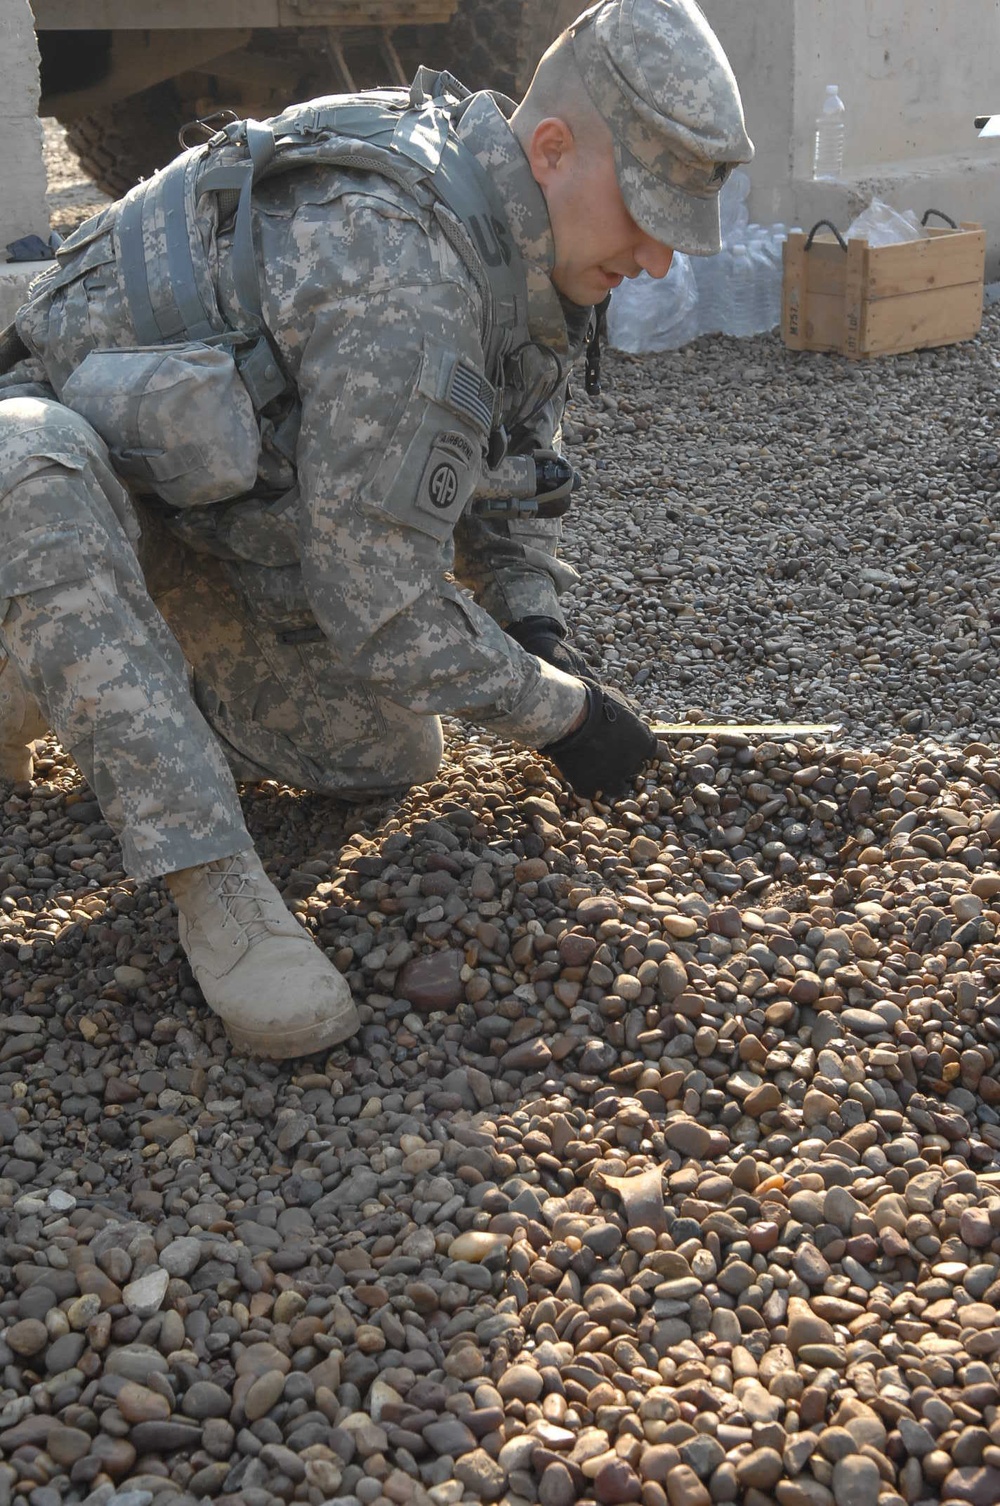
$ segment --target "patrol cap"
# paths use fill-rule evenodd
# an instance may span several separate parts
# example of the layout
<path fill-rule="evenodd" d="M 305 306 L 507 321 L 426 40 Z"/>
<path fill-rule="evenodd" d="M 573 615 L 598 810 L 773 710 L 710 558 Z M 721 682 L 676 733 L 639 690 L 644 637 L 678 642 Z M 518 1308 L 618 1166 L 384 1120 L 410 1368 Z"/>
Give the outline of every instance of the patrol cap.
<path fill-rule="evenodd" d="M 695 0 L 600 0 L 568 27 L 576 65 L 594 104 L 612 132 L 618 181 L 627 208 L 639 227 L 658 240 L 686 253 L 711 254 L 720 250 L 719 191 L 735 164 L 751 160 L 754 149 L 746 131 L 739 89 L 729 61 Z"/>

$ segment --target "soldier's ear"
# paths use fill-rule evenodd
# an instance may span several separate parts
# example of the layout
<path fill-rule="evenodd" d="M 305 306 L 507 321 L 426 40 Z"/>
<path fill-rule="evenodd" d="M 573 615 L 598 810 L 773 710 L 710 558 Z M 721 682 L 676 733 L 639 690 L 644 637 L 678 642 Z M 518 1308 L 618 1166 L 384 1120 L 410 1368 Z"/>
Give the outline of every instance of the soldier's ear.
<path fill-rule="evenodd" d="M 575 135 L 568 123 L 560 117 L 554 116 L 545 118 L 536 125 L 526 146 L 526 151 L 533 176 L 544 191 L 553 183 L 560 173 L 566 170 L 575 146 Z"/>

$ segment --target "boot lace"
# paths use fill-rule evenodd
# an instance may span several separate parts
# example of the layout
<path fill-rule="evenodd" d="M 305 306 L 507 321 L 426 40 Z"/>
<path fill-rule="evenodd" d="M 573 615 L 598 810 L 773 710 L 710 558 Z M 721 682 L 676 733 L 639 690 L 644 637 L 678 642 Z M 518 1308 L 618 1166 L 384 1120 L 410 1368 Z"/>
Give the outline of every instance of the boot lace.
<path fill-rule="evenodd" d="M 248 867 L 242 855 L 237 854 L 206 864 L 206 874 L 211 890 L 227 914 L 239 928 L 248 945 L 252 946 L 271 932 L 268 923 L 275 901 L 267 902 L 259 892 L 259 881 Z M 233 938 L 233 946 L 239 945 L 239 939 Z"/>

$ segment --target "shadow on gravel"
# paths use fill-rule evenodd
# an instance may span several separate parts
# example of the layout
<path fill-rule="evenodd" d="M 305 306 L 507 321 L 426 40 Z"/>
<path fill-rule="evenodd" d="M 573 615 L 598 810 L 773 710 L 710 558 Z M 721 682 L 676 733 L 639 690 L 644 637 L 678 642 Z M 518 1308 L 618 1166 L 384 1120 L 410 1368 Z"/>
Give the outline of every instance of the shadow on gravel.
<path fill-rule="evenodd" d="M 614 808 L 575 802 L 535 756 L 471 743 L 453 747 L 439 779 L 392 806 L 349 809 L 270 785 L 244 795 L 250 832 L 287 902 L 351 981 L 364 1021 L 358 1040 L 326 1057 L 280 1067 L 235 1059 L 192 984 L 163 890 L 124 880 L 109 829 L 59 749 L 40 763 L 43 782 L 8 793 L 0 839 L 0 1494 L 13 1501 L 138 1505 L 507 1501 L 831 1506 L 995 1500 L 1000 1486 L 1000 906 L 1000 759 L 986 744 L 946 750 L 905 741 L 886 753 L 699 738 L 696 727 Z"/>

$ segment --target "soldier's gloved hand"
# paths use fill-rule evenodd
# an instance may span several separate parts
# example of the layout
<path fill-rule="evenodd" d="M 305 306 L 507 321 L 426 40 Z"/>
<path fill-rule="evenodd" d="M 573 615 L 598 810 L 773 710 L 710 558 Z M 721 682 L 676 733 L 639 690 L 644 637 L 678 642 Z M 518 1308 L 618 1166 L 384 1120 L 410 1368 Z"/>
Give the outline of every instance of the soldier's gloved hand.
<path fill-rule="evenodd" d="M 531 616 L 513 622 L 504 630 L 528 652 L 567 673 L 588 680 L 593 679 L 593 673 L 581 654 L 568 639 L 567 632 L 555 619 L 543 616 Z"/>
<path fill-rule="evenodd" d="M 655 755 L 657 744 L 654 734 L 636 713 L 612 691 L 593 682 L 587 682 L 588 708 L 583 724 L 565 737 L 541 749 L 555 764 L 576 793 L 589 798 L 599 791 L 612 797 L 622 793 L 635 775 Z"/>

